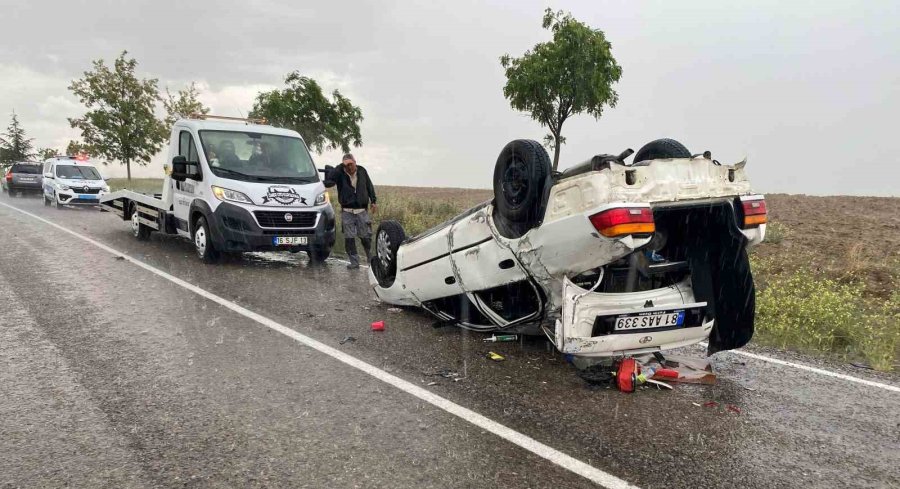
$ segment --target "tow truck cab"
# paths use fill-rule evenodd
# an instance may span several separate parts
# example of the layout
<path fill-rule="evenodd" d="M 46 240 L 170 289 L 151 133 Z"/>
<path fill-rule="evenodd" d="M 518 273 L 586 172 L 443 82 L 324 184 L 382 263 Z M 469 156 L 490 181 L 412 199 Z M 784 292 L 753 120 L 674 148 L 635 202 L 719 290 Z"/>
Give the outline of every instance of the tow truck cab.
<path fill-rule="evenodd" d="M 104 199 L 105 208 L 132 222 L 132 230 L 139 239 L 146 238 L 153 231 L 175 234 L 191 239 L 199 257 L 205 261 L 214 261 L 220 253 L 234 253 L 256 251 L 306 251 L 314 261 L 324 260 L 329 255 L 335 239 L 335 216 L 324 186 L 305 143 L 297 132 L 246 120 L 205 117 L 201 119 L 180 120 L 175 123 L 170 137 L 167 174 L 161 195 L 150 196 L 127 191 L 116 192 Z"/>

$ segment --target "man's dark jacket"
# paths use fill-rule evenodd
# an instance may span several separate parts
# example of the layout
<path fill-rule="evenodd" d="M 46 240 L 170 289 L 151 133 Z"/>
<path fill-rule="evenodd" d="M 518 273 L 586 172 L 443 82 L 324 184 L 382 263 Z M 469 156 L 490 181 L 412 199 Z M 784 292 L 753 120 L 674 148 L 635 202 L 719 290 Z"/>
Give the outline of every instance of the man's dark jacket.
<path fill-rule="evenodd" d="M 331 170 L 327 165 L 323 184 L 327 187 L 337 187 L 338 197 L 339 202 L 342 209 L 364 209 L 368 208 L 369 203 L 376 204 L 376 198 L 375 190 L 366 170 L 361 166 L 357 165 L 357 185 L 355 190 L 351 184 L 350 177 L 345 171 L 344 165 L 339 165 Z"/>

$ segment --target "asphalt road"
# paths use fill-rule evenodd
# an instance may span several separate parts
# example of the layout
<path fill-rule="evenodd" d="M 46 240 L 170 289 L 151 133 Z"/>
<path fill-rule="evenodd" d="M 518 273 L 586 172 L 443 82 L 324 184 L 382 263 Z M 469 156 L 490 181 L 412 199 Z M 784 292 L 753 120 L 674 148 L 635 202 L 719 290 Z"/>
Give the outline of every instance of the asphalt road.
<path fill-rule="evenodd" d="M 349 272 L 339 260 L 311 267 L 303 254 L 252 254 L 211 267 L 198 262 L 188 241 L 154 234 L 148 242 L 137 242 L 115 216 L 88 209 L 55 210 L 34 199 L 1 197 L 0 202 L 29 212 L 221 298 L 215 301 L 31 216 L 0 204 L 0 487 L 592 487 L 596 485 L 555 456 L 542 456 L 474 421 L 474 415 L 459 416 L 260 323 L 257 314 L 468 409 L 609 475 L 639 487 L 900 487 L 900 392 L 728 353 L 713 357 L 720 379 L 714 386 L 680 385 L 673 391 L 644 390 L 631 395 L 586 385 L 543 339 L 489 345 L 480 336 L 453 328 L 434 328 L 432 319 L 415 310 L 393 311 L 373 299 L 363 270 Z M 900 379 L 801 356 L 749 348 L 758 353 L 898 387 Z M 386 332 L 371 333 L 369 323 L 385 319 Z M 505 355 L 504 363 L 486 359 L 489 349 Z M 434 375 L 441 371 L 457 372 L 461 380 Z M 686 352 L 701 356 L 699 346 Z"/>

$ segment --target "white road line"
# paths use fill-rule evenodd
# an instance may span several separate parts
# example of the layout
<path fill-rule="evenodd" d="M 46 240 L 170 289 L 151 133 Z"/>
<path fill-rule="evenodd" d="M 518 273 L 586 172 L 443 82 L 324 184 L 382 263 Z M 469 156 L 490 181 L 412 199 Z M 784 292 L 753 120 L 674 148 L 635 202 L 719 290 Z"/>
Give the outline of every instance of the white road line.
<path fill-rule="evenodd" d="M 734 354 L 762 361 L 790 367 L 822 375 L 847 381 L 900 393 L 900 387 L 859 378 L 815 367 L 765 356 L 741 350 L 730 350 L 726 353 Z M 704 341 L 698 344 L 704 347 L 708 347 Z"/>
<path fill-rule="evenodd" d="M 269 328 L 344 363 L 464 420 L 484 430 L 494 434 L 551 462 L 587 479 L 610 489 L 629 488 L 638 489 L 627 482 L 488 418 L 354 357 L 291 329 L 261 315 L 140 261 L 99 242 L 31 213 L 1 202 L 0 204 L 67 233 L 114 255 L 122 257 L 129 262 Z"/>

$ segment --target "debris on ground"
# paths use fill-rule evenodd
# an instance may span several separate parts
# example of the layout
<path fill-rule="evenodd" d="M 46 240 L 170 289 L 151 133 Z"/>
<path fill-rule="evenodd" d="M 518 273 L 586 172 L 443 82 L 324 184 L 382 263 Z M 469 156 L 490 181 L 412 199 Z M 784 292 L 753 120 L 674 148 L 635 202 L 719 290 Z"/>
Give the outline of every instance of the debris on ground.
<path fill-rule="evenodd" d="M 384 321 L 376 321 L 371 323 L 371 327 L 372 331 L 384 331 L 385 327 L 385 325 Z"/>
<path fill-rule="evenodd" d="M 505 357 L 497 353 L 493 352 L 488 352 L 488 358 L 496 362 L 500 362 L 505 360 Z"/>
<path fill-rule="evenodd" d="M 518 340 L 518 335 L 492 335 L 491 337 L 483 339 L 484 342 L 510 342 Z"/>
<path fill-rule="evenodd" d="M 434 381 L 427 383 L 427 386 L 432 386 L 437 385 L 437 382 L 432 382 Z"/>
<path fill-rule="evenodd" d="M 116 255 L 115 260 L 125 260 L 125 257 L 120 255 L 121 256 L 117 256 Z"/>
<path fill-rule="evenodd" d="M 739 415 L 741 414 L 741 410 L 740 408 L 736 406 L 731 404 L 727 404 L 726 407 L 726 411 L 734 413 Z"/>
<path fill-rule="evenodd" d="M 458 379 L 461 377 L 458 372 L 450 369 L 442 369 L 432 372 L 423 372 L 423 375 L 428 376 L 439 376 L 445 378 L 454 379 Z"/>
<path fill-rule="evenodd" d="M 703 402 L 703 407 L 712 408 L 717 408 L 719 405 L 719 403 L 715 401 L 708 401 L 704 403 Z"/>
<path fill-rule="evenodd" d="M 393 307 L 389 308 L 388 307 L 388 311 L 394 313 L 398 313 L 403 311 L 401 308 Z"/>
<path fill-rule="evenodd" d="M 356 338 L 352 336 L 347 336 L 345 337 L 338 343 L 342 345 L 349 342 L 350 343 L 355 342 L 356 340 Z"/>

